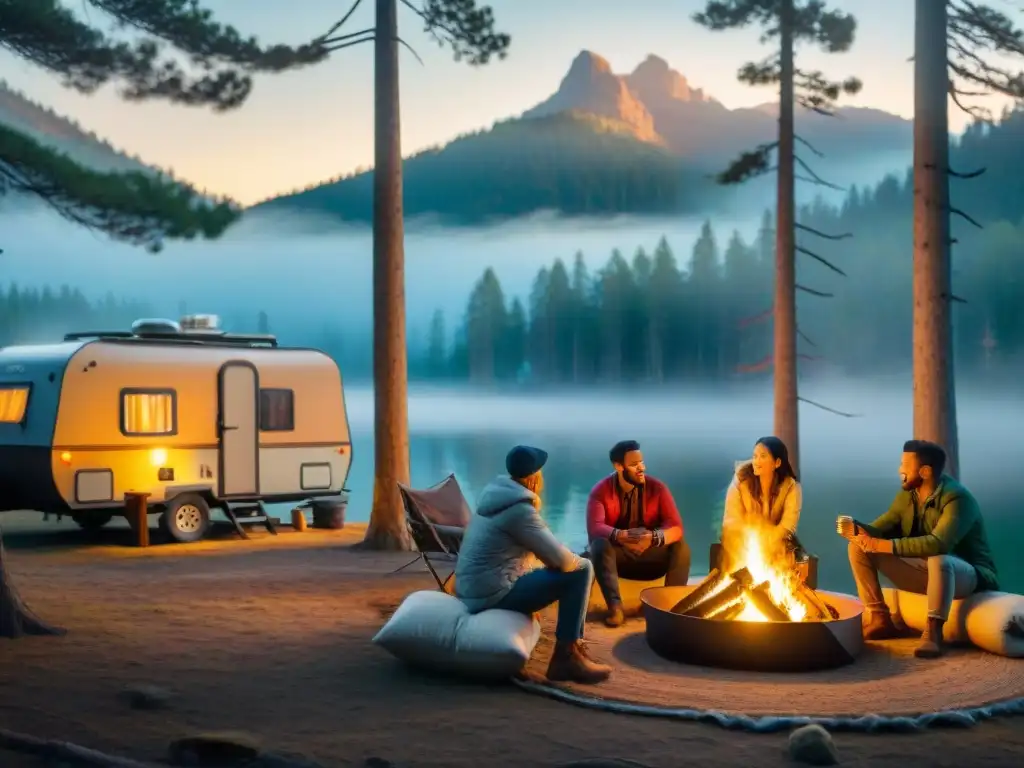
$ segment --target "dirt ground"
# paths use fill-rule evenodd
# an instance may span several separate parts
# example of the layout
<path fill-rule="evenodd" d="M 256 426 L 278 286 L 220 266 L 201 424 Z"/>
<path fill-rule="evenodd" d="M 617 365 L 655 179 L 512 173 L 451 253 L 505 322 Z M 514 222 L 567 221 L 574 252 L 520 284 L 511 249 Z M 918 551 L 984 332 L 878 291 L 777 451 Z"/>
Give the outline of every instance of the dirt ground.
<path fill-rule="evenodd" d="M 433 585 L 419 566 L 391 575 L 409 556 L 353 551 L 362 531 L 255 533 L 247 543 L 223 534 L 197 545 L 163 545 L 141 550 L 123 546 L 128 532 L 114 529 L 89 542 L 66 519 L 61 527 L 6 515 L 1 519 L 12 577 L 29 604 L 42 618 L 67 628 L 67 637 L 0 641 L 0 728 L 71 742 L 138 760 L 165 760 L 170 741 L 201 730 L 249 732 L 270 750 L 302 754 L 326 766 L 362 766 L 369 757 L 384 758 L 399 766 L 552 766 L 589 757 L 625 757 L 652 766 L 779 766 L 789 764 L 786 734 L 756 735 L 725 731 L 714 726 L 592 712 L 527 694 L 508 686 L 475 686 L 410 673 L 369 641 L 405 593 Z M 842 766 L 1024 766 L 1024 729 L 1020 720 L 1000 720 L 972 728 L 911 735 L 835 735 Z M 172 695 L 166 709 L 140 712 L 124 703 L 124 690 L 141 685 L 157 686 Z M 38 761 L 0 752 L 3 768 L 36 768 Z"/>

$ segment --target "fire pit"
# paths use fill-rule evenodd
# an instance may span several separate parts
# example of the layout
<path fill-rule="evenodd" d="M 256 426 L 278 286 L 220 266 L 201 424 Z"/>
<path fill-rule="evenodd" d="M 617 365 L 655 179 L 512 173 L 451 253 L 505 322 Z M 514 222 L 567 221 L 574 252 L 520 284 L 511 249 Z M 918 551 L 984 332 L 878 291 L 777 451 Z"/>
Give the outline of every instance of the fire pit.
<path fill-rule="evenodd" d="M 749 531 L 740 562 L 731 562 L 726 569 L 714 569 L 698 586 L 660 587 L 645 590 L 641 595 L 648 644 L 658 655 L 674 661 L 709 666 L 766 671 L 805 671 L 838 667 L 853 662 L 862 650 L 861 603 L 853 597 L 810 589 L 801 579 L 795 564 L 781 555 L 773 561 L 765 556 L 764 539 L 755 531 Z"/>

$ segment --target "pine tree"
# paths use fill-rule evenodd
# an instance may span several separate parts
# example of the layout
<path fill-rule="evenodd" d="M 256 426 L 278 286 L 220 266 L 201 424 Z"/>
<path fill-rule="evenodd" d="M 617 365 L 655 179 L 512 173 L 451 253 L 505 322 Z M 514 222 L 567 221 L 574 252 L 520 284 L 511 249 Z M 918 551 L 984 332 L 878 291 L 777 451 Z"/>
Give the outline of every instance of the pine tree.
<path fill-rule="evenodd" d="M 400 137 L 399 79 L 398 51 L 404 42 L 398 32 L 398 2 L 419 16 L 426 31 L 439 45 L 450 47 L 456 60 L 464 60 L 474 66 L 487 64 L 493 56 L 504 57 L 510 41 L 508 36 L 494 31 L 493 13 L 489 6 L 478 6 L 476 0 L 425 0 L 418 6 L 411 0 L 375 0 L 375 27 L 348 34 L 337 34 L 362 1 L 356 0 L 349 11 L 334 27 L 331 40 L 337 49 L 374 41 L 374 80 L 375 162 L 373 178 L 373 312 L 374 444 L 375 452 L 373 508 L 363 544 L 374 549 L 411 549 L 398 483 L 409 484 L 410 475 L 408 415 L 408 365 L 406 347 L 405 280 L 402 161 Z"/>
<path fill-rule="evenodd" d="M 796 285 L 796 241 L 795 166 L 797 162 L 814 175 L 795 153 L 794 109 L 796 105 L 827 114 L 833 102 L 843 93 L 858 93 L 861 83 L 853 77 L 841 82 L 829 81 L 822 72 L 800 70 L 795 63 L 795 46 L 801 42 L 813 43 L 832 53 L 844 52 L 852 45 L 856 24 L 853 17 L 842 12 L 826 10 L 823 0 L 708 0 L 704 10 L 693 17 L 696 22 L 714 31 L 737 29 L 756 24 L 763 30 L 761 41 L 778 40 L 778 52 L 759 62 L 746 63 L 737 74 L 741 81 L 754 86 L 775 85 L 779 88 L 779 127 L 777 140 L 765 143 L 741 155 L 719 178 L 720 183 L 737 183 L 768 171 L 771 152 L 777 153 L 777 209 L 773 355 L 775 398 L 775 433 L 786 443 L 793 466 L 799 472 L 796 293 L 799 288 L 818 296 L 822 293 Z"/>
<path fill-rule="evenodd" d="M 949 178 L 975 178 L 985 169 L 956 173 L 949 164 L 948 97 L 973 116 L 988 120 L 989 113 L 964 101 L 964 97 L 986 90 L 1018 100 L 1024 99 L 1024 75 L 996 61 L 1024 57 L 1024 33 L 1004 14 L 988 6 L 966 0 L 917 0 L 915 8 L 914 223 L 913 274 L 913 421 L 915 438 L 935 441 L 947 449 L 947 471 L 955 477 L 959 469 L 951 303 L 958 300 L 952 289 L 951 253 L 953 242 L 949 217 L 954 214 L 981 228 L 968 213 L 950 206 Z"/>

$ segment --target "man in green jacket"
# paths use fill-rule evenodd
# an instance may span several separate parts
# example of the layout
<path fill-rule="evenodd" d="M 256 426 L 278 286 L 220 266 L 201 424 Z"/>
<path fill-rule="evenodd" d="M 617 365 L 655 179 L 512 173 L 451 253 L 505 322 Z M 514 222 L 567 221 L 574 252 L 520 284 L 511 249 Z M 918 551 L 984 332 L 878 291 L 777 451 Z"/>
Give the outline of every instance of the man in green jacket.
<path fill-rule="evenodd" d="M 928 623 L 915 654 L 921 658 L 936 658 L 943 653 L 942 631 L 954 599 L 961 599 L 977 591 L 998 589 L 997 576 L 978 503 L 970 492 L 954 479 L 942 473 L 947 459 L 943 447 L 927 441 L 912 440 L 905 442 L 900 469 L 902 488 L 887 512 L 869 525 L 841 517 L 837 524 L 838 533 L 849 540 L 849 557 L 859 596 L 865 607 L 864 634 L 867 639 L 878 640 L 896 637 L 898 633 L 884 600 L 878 577 L 880 571 L 898 589 L 928 596 Z"/>

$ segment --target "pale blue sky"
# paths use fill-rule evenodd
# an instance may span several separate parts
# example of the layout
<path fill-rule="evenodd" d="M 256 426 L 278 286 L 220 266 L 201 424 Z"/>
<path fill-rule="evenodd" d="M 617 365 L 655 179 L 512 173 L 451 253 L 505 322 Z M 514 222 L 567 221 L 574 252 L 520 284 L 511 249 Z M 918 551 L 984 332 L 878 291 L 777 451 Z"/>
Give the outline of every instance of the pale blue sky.
<path fill-rule="evenodd" d="M 174 169 L 179 176 L 247 203 L 365 166 L 372 161 L 372 48 L 368 44 L 338 52 L 324 65 L 292 73 L 259 77 L 248 104 L 230 114 L 156 104 L 124 104 L 109 89 L 88 98 L 62 88 L 56 78 L 0 51 L 0 73 L 10 84 L 148 162 Z M 574 56 L 585 47 L 606 57 L 618 73 L 633 69 L 649 52 L 660 55 L 696 85 L 732 108 L 772 100 L 771 92 L 737 84 L 734 73 L 742 62 L 762 55 L 754 31 L 710 33 L 689 20 L 703 2 L 694 0 L 492 0 L 496 16 L 513 41 L 508 59 L 478 69 L 454 62 L 422 33 L 418 18 L 401 8 L 402 36 L 420 53 L 424 66 L 406 51 L 402 56 L 403 150 L 408 153 L 521 112 L 553 93 Z M 874 106 L 908 117 L 912 112 L 912 42 L 913 0 L 843 0 L 833 4 L 857 12 L 860 32 L 853 51 L 831 57 L 812 50 L 800 54 L 799 65 L 840 77 L 855 74 L 864 80 L 864 92 L 850 103 Z M 350 0 L 203 0 L 221 19 L 266 42 L 299 42 L 321 33 L 345 12 Z M 371 25 L 374 0 L 365 0 L 347 27 L 354 31 Z M 91 19 L 103 22 L 102 14 L 92 11 Z M 963 121 L 958 112 L 950 112 L 959 126 Z"/>

